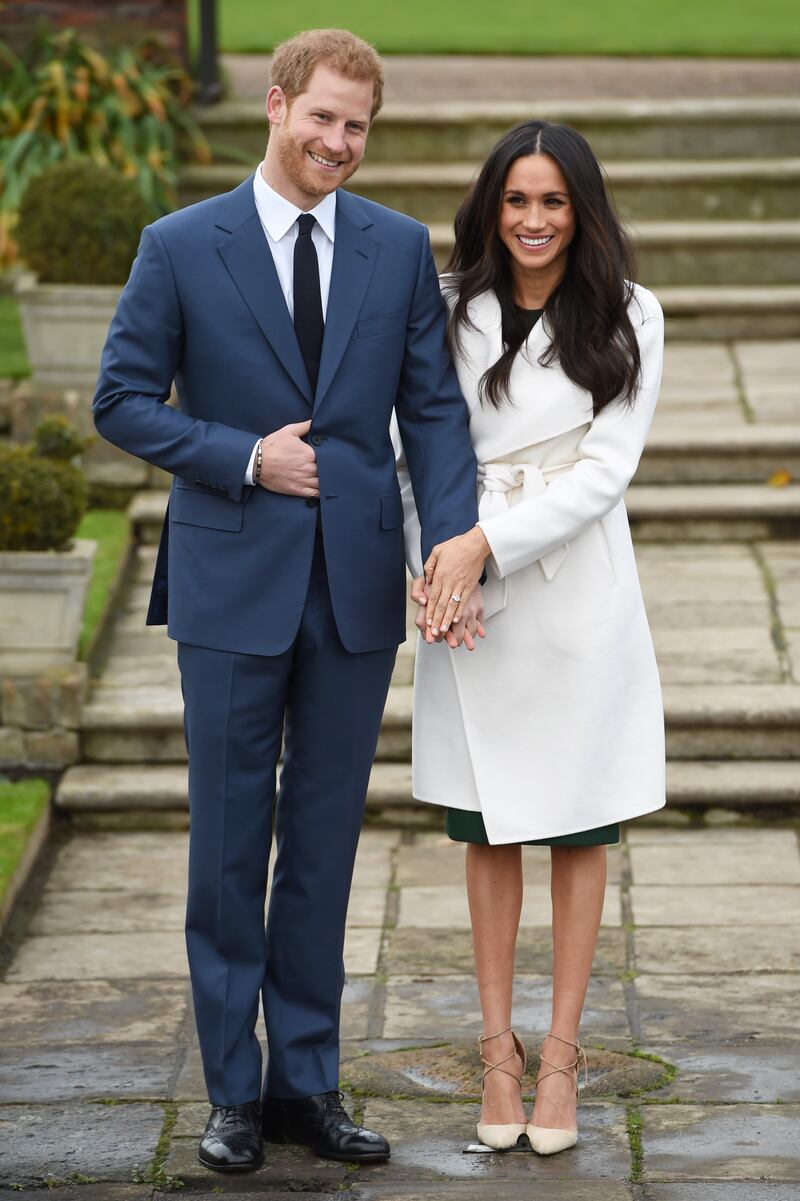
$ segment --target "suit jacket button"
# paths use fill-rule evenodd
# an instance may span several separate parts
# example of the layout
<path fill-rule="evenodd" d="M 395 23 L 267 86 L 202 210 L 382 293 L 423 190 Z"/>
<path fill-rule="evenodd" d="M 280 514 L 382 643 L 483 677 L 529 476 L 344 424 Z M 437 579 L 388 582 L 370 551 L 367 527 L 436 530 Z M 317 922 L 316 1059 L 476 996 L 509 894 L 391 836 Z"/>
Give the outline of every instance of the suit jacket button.
<path fill-rule="evenodd" d="M 322 444 L 326 440 L 324 435 L 317 433 L 312 434 L 310 440 L 313 445 L 318 446 Z"/>
<path fill-rule="evenodd" d="M 306 506 L 310 508 L 316 508 L 319 504 L 319 498 L 315 497 L 308 497 L 305 502 Z"/>

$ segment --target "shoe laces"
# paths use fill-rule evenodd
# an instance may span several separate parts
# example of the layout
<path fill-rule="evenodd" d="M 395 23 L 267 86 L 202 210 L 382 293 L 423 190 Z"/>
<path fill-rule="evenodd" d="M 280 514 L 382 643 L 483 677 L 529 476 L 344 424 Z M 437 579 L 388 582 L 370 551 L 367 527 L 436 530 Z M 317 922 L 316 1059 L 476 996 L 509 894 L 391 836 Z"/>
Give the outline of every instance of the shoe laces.
<path fill-rule="evenodd" d="M 326 1111 L 347 1118 L 348 1116 L 343 1105 L 344 1093 L 338 1090 L 331 1090 L 326 1095 Z"/>
<path fill-rule="evenodd" d="M 233 1127 L 244 1124 L 244 1107 L 241 1105 L 225 1106 L 220 1107 L 220 1116 L 219 1125 Z"/>

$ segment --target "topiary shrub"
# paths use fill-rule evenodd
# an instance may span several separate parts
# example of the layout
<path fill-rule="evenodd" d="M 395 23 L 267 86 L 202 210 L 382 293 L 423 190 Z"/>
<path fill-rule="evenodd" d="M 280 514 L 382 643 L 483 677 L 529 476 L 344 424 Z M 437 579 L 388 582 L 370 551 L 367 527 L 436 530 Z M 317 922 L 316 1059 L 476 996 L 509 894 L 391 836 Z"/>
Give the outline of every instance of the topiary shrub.
<path fill-rule="evenodd" d="M 79 525 L 87 506 L 88 484 L 82 469 L 72 461 L 89 443 L 63 417 L 51 416 L 40 421 L 30 445 L 0 448 L 0 550 L 27 551 L 62 550 L 67 548 Z"/>
<path fill-rule="evenodd" d="M 45 170 L 31 181 L 22 199 L 16 234 L 22 257 L 43 283 L 94 284 L 125 284 L 136 253 L 141 230 L 154 217 L 135 182 L 111 168 L 100 166 L 87 159 L 75 159 L 60 162 Z"/>

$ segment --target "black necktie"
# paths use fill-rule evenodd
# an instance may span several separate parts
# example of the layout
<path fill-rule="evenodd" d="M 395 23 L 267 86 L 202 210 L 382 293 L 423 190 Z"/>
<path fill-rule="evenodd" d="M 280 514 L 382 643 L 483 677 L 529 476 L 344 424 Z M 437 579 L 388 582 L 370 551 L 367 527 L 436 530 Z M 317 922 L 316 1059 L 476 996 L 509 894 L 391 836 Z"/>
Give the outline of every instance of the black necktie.
<path fill-rule="evenodd" d="M 295 242 L 293 267 L 294 327 L 311 385 L 312 393 L 316 393 L 324 331 L 318 260 L 311 234 L 316 222 L 314 215 L 304 213 L 298 217 L 299 232 Z"/>

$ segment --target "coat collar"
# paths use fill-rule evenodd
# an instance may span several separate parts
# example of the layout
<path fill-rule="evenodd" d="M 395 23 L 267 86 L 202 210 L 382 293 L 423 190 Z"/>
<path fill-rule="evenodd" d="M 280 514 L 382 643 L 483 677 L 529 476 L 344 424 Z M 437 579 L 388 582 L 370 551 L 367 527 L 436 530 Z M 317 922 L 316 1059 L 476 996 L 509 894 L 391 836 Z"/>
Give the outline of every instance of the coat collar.
<path fill-rule="evenodd" d="M 241 185 L 220 198 L 214 225 L 224 233 L 217 247 L 228 271 L 259 326 L 289 375 L 315 410 L 323 399 L 335 375 L 350 337 L 373 271 L 378 247 L 373 237 L 366 232 L 373 224 L 365 205 L 354 195 L 338 190 L 336 194 L 336 233 L 330 290 L 317 393 L 313 396 L 294 329 L 256 207 L 252 173 Z"/>

